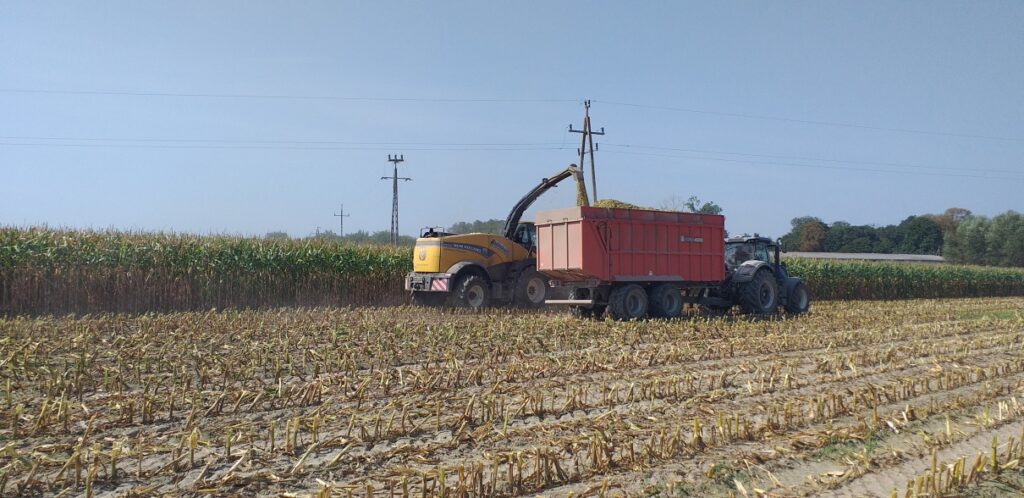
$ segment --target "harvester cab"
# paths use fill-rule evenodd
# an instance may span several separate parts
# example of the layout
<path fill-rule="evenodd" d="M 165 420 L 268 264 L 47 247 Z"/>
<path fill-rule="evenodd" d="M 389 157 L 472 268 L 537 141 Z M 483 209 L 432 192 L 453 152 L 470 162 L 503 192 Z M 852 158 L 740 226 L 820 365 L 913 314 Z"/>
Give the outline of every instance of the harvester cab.
<path fill-rule="evenodd" d="M 527 250 L 532 254 L 536 254 L 536 228 L 533 222 L 520 222 L 516 228 L 512 240 Z"/>
<path fill-rule="evenodd" d="M 778 242 L 756 234 L 752 236 L 743 236 L 726 239 L 725 248 L 725 261 L 727 273 L 727 286 L 746 313 L 769 314 L 774 313 L 779 306 L 783 306 L 787 312 L 797 314 L 806 312 L 809 306 L 809 298 L 806 286 L 800 278 L 790 276 L 780 256 L 781 248 Z"/>

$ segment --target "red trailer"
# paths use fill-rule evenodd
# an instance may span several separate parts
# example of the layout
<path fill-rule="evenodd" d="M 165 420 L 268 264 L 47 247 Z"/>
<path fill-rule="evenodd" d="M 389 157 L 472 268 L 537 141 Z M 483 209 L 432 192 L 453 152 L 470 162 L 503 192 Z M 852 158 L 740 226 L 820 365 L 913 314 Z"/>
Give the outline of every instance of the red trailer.
<path fill-rule="evenodd" d="M 565 288 L 568 299 L 548 300 L 548 304 L 569 305 L 582 315 L 595 315 L 607 311 L 613 318 L 674 317 L 681 315 L 683 302 L 698 303 L 709 307 L 728 308 L 737 303 L 754 313 L 773 313 L 780 303 L 790 309 L 788 297 L 803 288 L 799 280 L 788 276 L 778 260 L 777 245 L 763 237 L 743 238 L 726 244 L 723 215 L 635 209 L 573 207 L 537 213 L 536 219 L 537 245 L 537 269 L 548 277 L 552 286 Z M 772 263 L 767 249 L 775 246 L 776 262 Z M 802 304 L 792 308 L 806 310 L 805 298 Z"/>

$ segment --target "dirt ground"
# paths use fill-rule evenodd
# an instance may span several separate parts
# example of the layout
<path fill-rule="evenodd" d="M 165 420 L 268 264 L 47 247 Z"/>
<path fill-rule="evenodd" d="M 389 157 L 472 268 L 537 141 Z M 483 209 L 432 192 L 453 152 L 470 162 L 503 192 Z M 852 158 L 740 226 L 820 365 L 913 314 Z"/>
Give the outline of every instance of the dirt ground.
<path fill-rule="evenodd" d="M 499 310 L 473 314 L 410 308 L 315 309 L 0 319 L 0 496 L 90 496 L 215 495 L 272 496 L 836 496 L 1017 495 L 1024 482 L 1018 467 L 1024 439 L 1024 310 L 1024 298 L 983 299 L 821 303 L 805 316 L 767 319 L 694 314 L 682 320 L 634 322 L 580 321 L 565 314 Z"/>

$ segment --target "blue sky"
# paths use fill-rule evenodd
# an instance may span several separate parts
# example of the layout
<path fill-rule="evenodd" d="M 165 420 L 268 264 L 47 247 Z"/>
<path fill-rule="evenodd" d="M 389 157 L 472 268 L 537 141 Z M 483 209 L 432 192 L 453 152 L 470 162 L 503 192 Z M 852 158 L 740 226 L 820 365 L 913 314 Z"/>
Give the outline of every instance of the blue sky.
<path fill-rule="evenodd" d="M 401 185 L 401 232 L 463 220 L 503 218 L 513 203 L 540 179 L 575 161 L 578 135 L 566 133 L 567 124 L 581 125 L 583 99 L 593 99 L 593 124 L 606 129 L 597 157 L 599 195 L 639 204 L 659 205 L 672 196 L 711 199 L 724 207 L 729 231 L 782 235 L 793 217 L 808 215 L 860 224 L 885 224 L 958 205 L 986 215 L 1024 208 L 1024 2 L 186 2 L 4 2 L 0 11 L 0 224 L 259 234 L 281 229 L 295 236 L 337 227 L 338 203 L 346 204 L 346 231 L 388 229 L 390 218 L 389 152 L 405 154 L 401 173 L 415 180 Z M 538 210 L 573 204 L 573 189 L 562 188 L 538 202 Z"/>

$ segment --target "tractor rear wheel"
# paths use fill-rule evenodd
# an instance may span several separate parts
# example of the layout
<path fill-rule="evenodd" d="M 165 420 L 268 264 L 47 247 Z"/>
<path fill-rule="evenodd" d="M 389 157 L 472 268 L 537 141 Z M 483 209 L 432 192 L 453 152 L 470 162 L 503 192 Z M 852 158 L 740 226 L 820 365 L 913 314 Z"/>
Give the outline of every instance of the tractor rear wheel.
<path fill-rule="evenodd" d="M 650 290 L 649 297 L 649 311 L 651 316 L 663 318 L 676 318 L 681 315 L 683 304 L 680 290 L 674 285 L 665 283 L 656 285 Z"/>
<path fill-rule="evenodd" d="M 765 315 L 775 313 L 778 307 L 779 299 L 779 295 L 778 286 L 772 273 L 766 270 L 761 270 L 756 273 L 751 281 L 743 285 L 739 292 L 739 302 L 745 312 L 750 314 Z"/>
<path fill-rule="evenodd" d="M 798 282 L 793 288 L 790 295 L 789 295 L 784 309 L 791 314 L 802 314 L 807 312 L 809 308 L 809 296 L 806 287 L 803 282 Z"/>
<path fill-rule="evenodd" d="M 633 284 L 623 286 L 613 289 L 610 295 L 607 311 L 611 318 L 618 320 L 625 320 L 642 319 L 647 316 L 649 302 L 647 294 L 641 286 Z"/>

